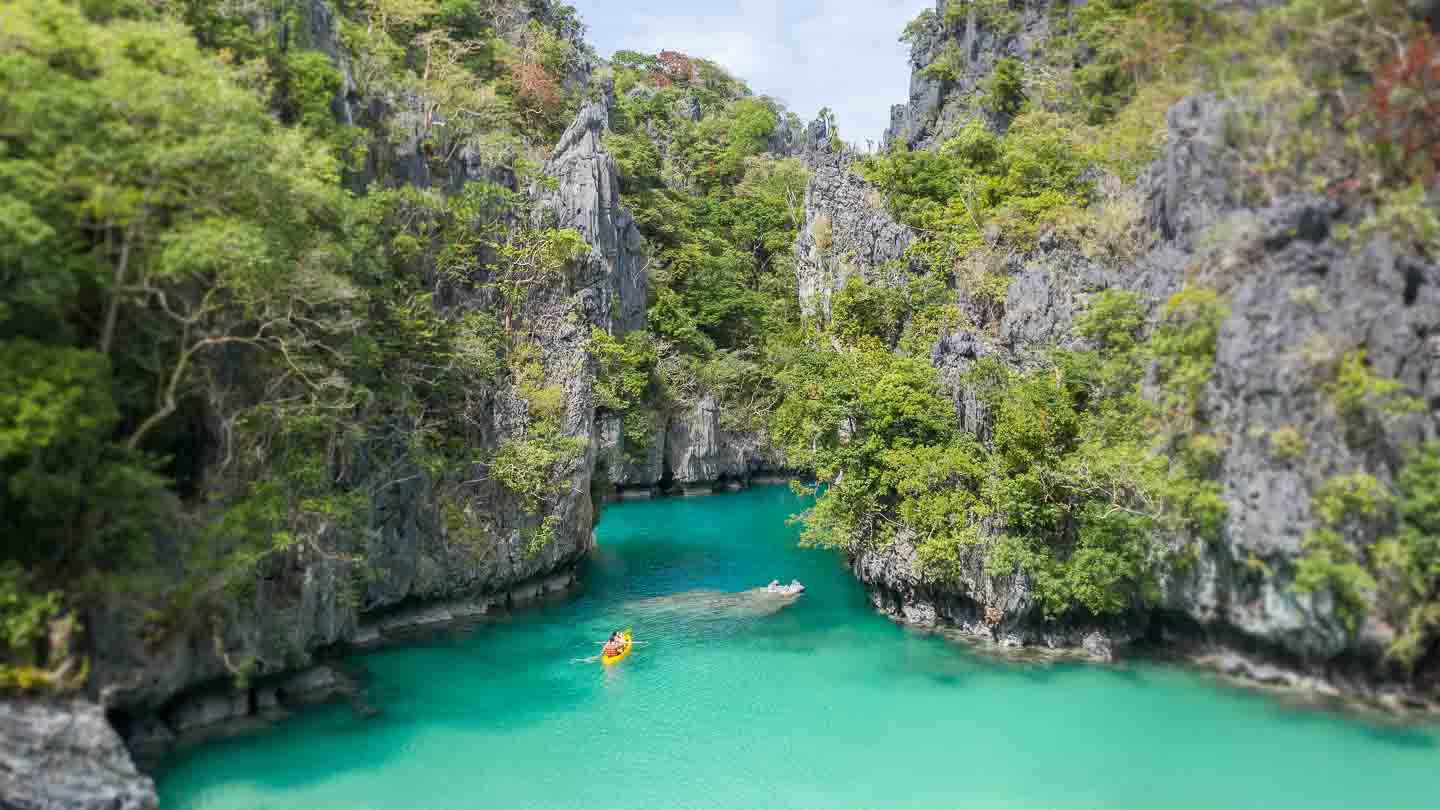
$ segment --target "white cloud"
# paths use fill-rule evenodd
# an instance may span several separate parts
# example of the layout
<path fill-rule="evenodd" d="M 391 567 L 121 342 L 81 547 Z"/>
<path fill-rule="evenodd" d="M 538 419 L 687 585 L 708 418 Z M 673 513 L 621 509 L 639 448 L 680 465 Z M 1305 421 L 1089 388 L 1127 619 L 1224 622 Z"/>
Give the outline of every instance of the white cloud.
<path fill-rule="evenodd" d="M 844 138 L 863 145 L 867 139 L 878 141 L 888 121 L 889 105 L 906 100 L 909 75 L 907 46 L 897 41 L 903 25 L 935 0 L 713 0 L 671 0 L 667 2 L 633 0 L 620 9 L 607 9 L 601 0 L 570 0 L 579 10 L 590 29 L 589 38 L 603 57 L 623 48 L 645 52 L 672 49 L 712 59 L 746 80 L 756 92 L 776 96 L 803 118 L 810 118 L 824 105 L 834 109 Z"/>

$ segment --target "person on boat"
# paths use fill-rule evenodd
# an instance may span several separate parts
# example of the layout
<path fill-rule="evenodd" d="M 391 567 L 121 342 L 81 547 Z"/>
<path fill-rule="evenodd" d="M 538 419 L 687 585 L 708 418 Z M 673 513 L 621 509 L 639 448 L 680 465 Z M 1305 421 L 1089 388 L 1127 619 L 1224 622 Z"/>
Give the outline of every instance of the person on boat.
<path fill-rule="evenodd" d="M 620 630 L 615 630 L 605 644 L 603 651 L 603 655 L 610 657 L 620 654 L 625 649 L 625 641 Z"/>

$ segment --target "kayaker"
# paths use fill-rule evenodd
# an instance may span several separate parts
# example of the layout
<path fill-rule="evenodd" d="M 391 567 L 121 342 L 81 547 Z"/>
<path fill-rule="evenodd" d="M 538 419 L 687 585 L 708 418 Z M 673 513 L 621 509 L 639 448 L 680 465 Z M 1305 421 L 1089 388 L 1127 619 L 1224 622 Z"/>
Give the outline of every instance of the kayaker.
<path fill-rule="evenodd" d="M 612 633 L 610 638 L 606 643 L 603 649 L 603 655 L 608 656 L 613 656 L 617 655 L 625 649 L 625 641 L 621 631 L 617 630 Z"/>

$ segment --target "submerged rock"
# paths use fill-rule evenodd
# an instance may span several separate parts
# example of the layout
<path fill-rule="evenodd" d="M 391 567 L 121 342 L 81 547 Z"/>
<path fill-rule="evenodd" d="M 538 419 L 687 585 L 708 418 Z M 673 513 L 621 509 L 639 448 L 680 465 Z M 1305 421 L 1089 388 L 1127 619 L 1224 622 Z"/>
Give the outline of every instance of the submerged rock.
<path fill-rule="evenodd" d="M 736 592 L 699 589 L 639 600 L 625 605 L 623 609 L 626 614 L 649 617 L 694 618 L 731 618 L 768 616 L 794 603 L 804 591 L 804 586 L 793 579 L 790 585 L 782 586 L 774 580 L 769 585 Z"/>

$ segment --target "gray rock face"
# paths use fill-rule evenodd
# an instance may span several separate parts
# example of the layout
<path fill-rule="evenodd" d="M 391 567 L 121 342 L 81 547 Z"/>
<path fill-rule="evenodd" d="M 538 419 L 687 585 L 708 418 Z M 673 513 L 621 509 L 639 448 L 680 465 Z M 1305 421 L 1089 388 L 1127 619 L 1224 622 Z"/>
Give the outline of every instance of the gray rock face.
<path fill-rule="evenodd" d="M 150 763 L 157 763 L 170 752 L 177 739 L 175 732 L 158 717 L 151 716 L 141 719 L 126 732 L 125 744 L 131 754 L 140 766 L 148 768 Z M 266 705 L 260 705 L 261 710 L 270 707 Z"/>
<path fill-rule="evenodd" d="M 251 697 L 248 691 L 233 692 L 189 697 L 172 707 L 166 718 L 170 727 L 180 734 L 207 726 L 247 716 L 251 710 Z"/>
<path fill-rule="evenodd" d="M 1002 643 L 1083 648 L 1108 657 L 1117 646 L 1159 630 L 1166 637 L 1227 648 L 1238 645 L 1285 664 L 1289 683 L 1328 681 L 1349 692 L 1380 693 L 1385 675 L 1377 659 L 1397 630 L 1373 618 L 1350 632 L 1327 592 L 1304 596 L 1292 589 L 1303 537 L 1314 525 L 1310 497 L 1330 476 L 1365 469 L 1389 485 L 1403 448 L 1440 435 L 1440 268 L 1381 239 L 1346 244 L 1333 237 L 1333 224 L 1346 213 L 1326 198 L 1301 195 L 1250 210 L 1239 198 L 1238 160 L 1225 144 L 1225 104 L 1211 95 L 1186 98 L 1168 112 L 1169 143 L 1138 184 L 1143 224 L 1156 241 L 1121 268 L 1104 267 L 1052 237 L 1043 237 L 1035 251 L 1008 260 L 1012 280 L 1002 313 L 987 312 L 972 303 L 962 284 L 956 300 L 974 327 L 942 336 L 930 355 L 964 428 L 988 439 L 985 410 L 960 379 L 976 358 L 994 356 L 1021 368 L 1049 346 L 1084 347 L 1072 324 L 1093 294 L 1110 286 L 1134 291 L 1151 305 L 1153 317 L 1168 298 L 1191 282 L 1225 294 L 1231 308 L 1220 332 L 1213 376 L 1201 406 L 1210 433 L 1224 438 L 1219 477 L 1228 513 L 1220 542 L 1201 545 L 1194 565 L 1166 574 L 1156 611 L 1140 610 L 1112 622 L 1077 619 L 1061 624 L 1042 619 L 1025 575 L 989 576 L 983 547 L 967 551 L 959 580 L 943 584 L 926 580 L 906 536 L 884 550 L 860 552 L 850 562 L 878 608 L 903 621 L 952 625 Z M 835 239 L 864 260 L 839 272 L 821 270 L 811 233 L 798 237 L 802 303 L 823 318 L 830 298 L 851 271 L 890 281 L 878 268 L 908 242 L 904 227 L 888 222 L 859 179 L 818 170 L 807 199 L 807 220 L 849 212 Z M 1429 406 L 1421 413 L 1373 420 L 1371 441 L 1354 446 L 1324 387 L 1341 355 L 1363 346 L 1374 372 L 1395 378 Z M 1273 448 L 1270 436 L 1281 428 L 1297 430 L 1310 445 L 1301 459 L 1282 458 Z M 920 81 L 902 118 L 935 109 L 930 86 Z M 924 145 L 935 127 L 911 129 L 911 144 Z M 915 48 L 922 59 L 938 45 L 922 36 Z M 1175 550 L 1192 540 L 1176 536 L 1163 541 Z M 1279 664 L 1255 664 L 1250 671 L 1268 673 Z M 885 249 L 867 251 L 881 232 Z"/>
<path fill-rule="evenodd" d="M 1188 98 L 1175 105 L 1167 114 L 1167 127 L 1172 136 L 1162 158 L 1152 166 L 1144 184 L 1148 193 L 1147 225 L 1180 250 L 1189 250 L 1192 241 L 1214 223 L 1221 213 L 1238 207 L 1229 177 L 1223 172 L 1214 171 L 1223 160 L 1224 119 L 1226 108 L 1212 95 L 1200 95 Z"/>
<path fill-rule="evenodd" d="M 946 625 L 1006 646 L 1032 646 L 1052 649 L 1083 648 L 1104 649 L 1108 658 L 1112 643 L 1135 640 L 1144 633 L 1144 621 L 1123 619 L 1101 624 L 1083 621 L 1054 622 L 1037 620 L 1038 609 L 1028 576 L 1020 573 L 992 577 L 985 572 L 986 549 L 978 547 L 964 553 L 959 581 L 941 584 L 928 580 L 921 572 L 912 537 L 903 534 L 885 549 L 864 551 L 853 556 L 850 564 L 857 577 L 868 589 L 873 607 L 899 621 L 923 626 Z"/>
<path fill-rule="evenodd" d="M 602 100 L 588 103 L 562 137 L 546 170 L 547 175 L 559 181 L 558 191 L 541 199 L 541 210 L 553 213 L 557 226 L 576 228 L 592 245 L 586 272 L 590 278 L 613 280 L 612 284 L 596 284 L 596 302 L 604 328 L 618 335 L 645 326 L 646 276 L 641 234 L 629 212 L 621 208 L 619 174 L 614 159 L 602 149 L 601 138 L 608 125 L 608 105 Z"/>
<path fill-rule="evenodd" d="M 912 238 L 909 229 L 895 222 L 884 209 L 882 196 L 854 171 L 851 156 L 829 154 L 816 164 L 807 188 L 804 206 L 805 218 L 797 238 L 795 252 L 798 293 L 802 311 L 807 316 L 829 321 L 833 296 L 852 274 L 859 273 L 872 282 L 902 283 L 908 268 L 904 263 L 904 253 Z"/>
<path fill-rule="evenodd" d="M 960 0 L 936 0 L 935 15 L 930 25 L 915 33 L 910 57 L 911 75 L 908 102 L 891 107 L 891 123 L 884 136 L 885 146 L 918 149 L 935 147 L 961 122 L 978 111 L 1001 130 L 1009 124 L 977 103 L 984 92 L 984 82 L 1000 59 L 1010 57 L 1024 61 L 1034 53 L 1037 46 L 1049 37 L 1053 0 L 1024 0 L 988 17 L 972 3 L 952 25 L 945 25 L 946 9 Z M 951 75 L 937 76 L 931 67 L 942 60 L 951 62 Z"/>
<path fill-rule="evenodd" d="M 798 117 L 787 114 L 767 143 L 766 151 L 778 157 L 797 158 L 812 168 L 836 154 L 837 134 L 828 121 L 818 118 L 807 124 L 802 124 Z"/>
<path fill-rule="evenodd" d="M 675 479 L 682 483 L 714 482 L 723 479 L 748 480 L 750 473 L 770 467 L 761 452 L 760 438 L 754 432 L 728 429 L 722 425 L 723 416 L 719 401 L 711 394 L 706 394 L 684 418 L 672 419 L 666 431 L 665 442 L 666 465 Z"/>
<path fill-rule="evenodd" d="M 325 666 L 318 666 L 297 673 L 288 677 L 277 687 L 281 693 L 290 696 L 301 696 L 333 691 L 341 686 L 342 680 L 334 670 Z"/>
<path fill-rule="evenodd" d="M 308 29 L 306 33 L 314 48 L 329 57 L 341 74 L 342 85 L 331 105 L 338 121 L 348 126 L 356 125 L 359 113 L 356 107 L 358 96 L 349 53 L 343 46 L 333 12 L 325 0 L 310 0 L 309 14 L 306 21 Z"/>
<path fill-rule="evenodd" d="M 300 543 L 262 566 L 251 597 L 228 602 L 203 616 L 180 616 L 160 631 L 146 617 L 149 606 L 118 598 L 86 618 L 91 632 L 92 690 L 106 705 L 132 718 L 143 747 L 164 748 L 165 733 L 184 732 L 252 714 L 297 693 L 299 681 L 277 679 L 283 673 L 308 666 L 315 650 L 337 644 L 366 643 L 425 625 L 433 615 L 446 623 L 484 612 L 494 605 L 518 605 L 571 586 L 573 565 L 592 547 L 595 513 L 589 482 L 596 465 L 595 369 L 587 348 L 594 328 L 620 333 L 644 324 L 645 275 L 639 234 L 628 214 L 619 207 L 616 168 L 601 146 L 606 106 L 601 102 L 584 108 L 544 169 L 555 182 L 537 199 L 538 216 L 580 231 L 592 249 L 568 270 L 564 282 L 536 290 L 514 311 L 515 325 L 531 337 L 547 381 L 562 390 L 562 430 L 589 448 L 564 471 L 555 495 L 536 510 L 477 469 L 470 484 L 441 493 L 439 483 L 417 466 L 383 469 L 365 456 L 354 461 L 353 483 L 374 492 L 368 530 L 355 537 L 324 537 L 320 543 Z M 467 440 L 482 454 L 525 429 L 529 404 L 505 381 L 494 392 L 475 392 L 478 428 Z M 262 690 L 217 688 L 243 670 L 266 685 Z M 544 520 L 554 539 L 537 550 L 527 540 Z M 450 302 L 456 307 L 488 305 L 484 298 Z M 442 510 L 442 497 L 460 508 L 460 517 Z M 377 623 L 360 619 L 375 612 L 387 617 Z"/>
<path fill-rule="evenodd" d="M 601 326 L 617 336 L 645 326 L 647 280 L 641 234 L 629 213 L 620 207 L 618 170 L 612 157 L 604 152 L 600 140 L 609 121 L 607 100 L 588 103 L 561 139 L 546 172 L 560 181 L 557 191 L 541 199 L 542 216 L 553 215 L 559 227 L 576 227 L 594 247 L 587 260 L 589 277 L 596 279 L 593 302 L 586 302 Z M 754 431 L 727 428 L 716 397 L 704 394 L 693 406 L 676 413 L 662 415 L 642 462 L 626 457 L 618 418 L 603 418 L 593 435 L 592 451 L 611 487 L 651 487 L 675 483 L 684 488 L 700 488 L 724 480 L 747 480 L 753 471 L 773 468 L 764 451 L 764 439 Z"/>
<path fill-rule="evenodd" d="M 1191 581 L 1174 583 L 1166 590 L 1172 604 L 1194 615 L 1209 616 L 1308 660 L 1321 661 L 1381 648 L 1392 629 L 1369 625 L 1351 638 L 1327 594 L 1305 597 L 1289 589 L 1304 533 L 1315 525 L 1309 509 L 1310 495 L 1330 476 L 1365 469 L 1388 483 L 1405 447 L 1436 436 L 1440 421 L 1433 389 L 1440 362 L 1426 351 L 1425 338 L 1440 329 L 1440 267 L 1415 263 L 1383 239 L 1353 248 L 1330 240 L 1325 229 L 1310 230 L 1329 219 L 1333 206 L 1323 199 L 1294 198 L 1237 218 L 1255 228 L 1255 262 L 1228 278 L 1218 262 L 1200 281 L 1230 292 L 1231 314 L 1220 333 L 1213 380 L 1206 398 L 1215 432 L 1228 437 L 1221 473 L 1228 513 L 1224 543 Z M 1340 355 L 1362 346 L 1374 371 L 1395 378 L 1432 404 L 1427 412 L 1377 422 L 1375 440 L 1358 448 L 1346 440 L 1347 426 L 1322 388 Z M 1280 428 L 1297 428 L 1310 445 L 1301 459 L 1278 459 L 1269 437 Z M 1243 570 L 1247 560 L 1262 560 L 1274 574 L 1263 577 Z M 1425 280 L 1409 297 L 1406 279 L 1412 270 Z"/>
<path fill-rule="evenodd" d="M 123 743 L 108 723 L 100 706 L 85 700 L 12 699 L 0 701 L 0 806 L 10 810 L 155 810 L 159 803 L 151 779 L 139 773 Z"/>
<path fill-rule="evenodd" d="M 779 452 L 769 442 L 763 430 L 742 426 L 727 426 L 727 415 L 715 395 L 706 393 L 692 405 L 678 412 L 662 414 L 642 460 L 627 457 L 618 417 L 605 417 L 601 428 L 597 448 L 599 464 L 609 484 L 621 491 L 658 488 L 675 488 L 682 492 L 701 493 L 727 483 L 746 484 L 757 474 L 777 472 L 785 468 Z"/>

